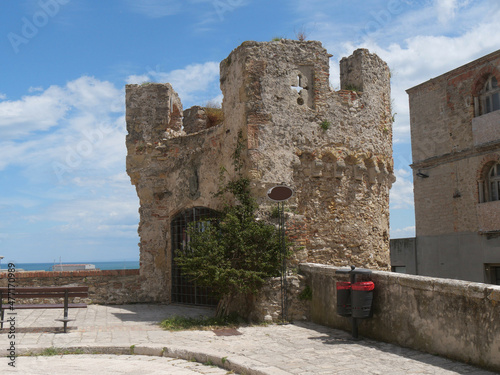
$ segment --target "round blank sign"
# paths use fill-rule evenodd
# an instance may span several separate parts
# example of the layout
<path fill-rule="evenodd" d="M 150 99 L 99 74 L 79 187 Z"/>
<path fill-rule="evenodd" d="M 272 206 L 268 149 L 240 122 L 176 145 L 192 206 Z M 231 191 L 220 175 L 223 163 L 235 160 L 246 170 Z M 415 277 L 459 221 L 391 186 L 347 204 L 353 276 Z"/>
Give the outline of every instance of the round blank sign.
<path fill-rule="evenodd" d="M 267 195 L 268 198 L 273 201 L 280 202 L 285 201 L 292 197 L 293 195 L 293 190 L 290 188 L 286 186 L 282 185 L 278 185 L 268 190 Z"/>

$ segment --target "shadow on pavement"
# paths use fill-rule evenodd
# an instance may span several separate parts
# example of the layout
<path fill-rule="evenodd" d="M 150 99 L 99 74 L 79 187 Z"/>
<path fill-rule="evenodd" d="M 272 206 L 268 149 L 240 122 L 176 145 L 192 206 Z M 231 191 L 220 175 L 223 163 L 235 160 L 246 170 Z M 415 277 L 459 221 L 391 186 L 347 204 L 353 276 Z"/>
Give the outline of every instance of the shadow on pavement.
<path fill-rule="evenodd" d="M 62 327 L 55 327 L 46 326 L 42 327 L 17 327 L 15 331 L 15 333 L 64 333 L 64 331 Z M 78 330 L 77 327 L 72 327 L 68 326 L 67 328 L 67 332 L 76 331 Z M 6 328 L 0 330 L 0 334 L 9 332 Z"/>
<path fill-rule="evenodd" d="M 112 304 L 107 306 L 113 316 L 124 322 L 149 323 L 158 323 L 166 319 L 174 316 L 195 317 L 205 316 L 210 317 L 215 315 L 215 308 L 202 307 L 198 306 L 191 306 L 172 304 L 167 305 L 163 304 L 134 304 L 132 305 L 120 305 L 115 307 L 116 311 L 113 311 L 114 307 Z"/>
<path fill-rule="evenodd" d="M 457 374 L 482 375 L 494 375 L 495 373 L 473 366 L 464 363 L 411 349 L 384 342 L 380 342 L 365 338 L 354 339 L 350 333 L 339 330 L 318 325 L 311 325 L 306 322 L 294 322 L 293 324 L 310 330 L 314 330 L 322 335 L 314 337 L 309 337 L 310 340 L 318 340 L 327 345 L 355 345 L 365 348 L 369 348 L 375 351 L 380 351 L 391 354 L 395 356 L 403 357 L 409 360 L 415 361 Z"/>

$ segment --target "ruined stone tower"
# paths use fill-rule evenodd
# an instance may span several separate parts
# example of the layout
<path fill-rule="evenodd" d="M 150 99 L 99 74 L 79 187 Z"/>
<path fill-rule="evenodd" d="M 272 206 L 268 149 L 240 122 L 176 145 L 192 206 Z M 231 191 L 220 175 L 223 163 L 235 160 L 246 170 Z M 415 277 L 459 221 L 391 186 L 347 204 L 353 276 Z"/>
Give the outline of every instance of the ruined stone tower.
<path fill-rule="evenodd" d="M 232 170 L 232 155 L 236 147 L 238 132 L 242 132 L 244 140 L 244 173 L 251 178 L 253 193 L 263 208 L 273 204 L 265 198 L 267 189 L 282 182 L 296 190 L 288 205 L 287 231 L 296 244 L 291 263 L 308 262 L 387 269 L 389 264 L 389 190 L 393 181 L 392 140 L 392 119 L 390 105 L 390 80 L 388 67 L 380 58 L 361 48 L 340 61 L 341 90 L 331 90 L 329 82 L 329 55 L 319 42 L 282 40 L 275 42 L 245 42 L 220 63 L 220 79 L 223 96 L 224 122 L 214 126 L 208 123 L 201 108 L 191 109 L 182 124 L 182 104 L 170 84 L 126 85 L 127 170 L 140 198 L 141 276 L 152 300 L 170 302 L 172 294 L 172 277 L 172 246 L 187 240 L 178 229 L 179 225 L 220 207 L 221 203 L 212 196 L 217 190 L 220 167 Z"/>

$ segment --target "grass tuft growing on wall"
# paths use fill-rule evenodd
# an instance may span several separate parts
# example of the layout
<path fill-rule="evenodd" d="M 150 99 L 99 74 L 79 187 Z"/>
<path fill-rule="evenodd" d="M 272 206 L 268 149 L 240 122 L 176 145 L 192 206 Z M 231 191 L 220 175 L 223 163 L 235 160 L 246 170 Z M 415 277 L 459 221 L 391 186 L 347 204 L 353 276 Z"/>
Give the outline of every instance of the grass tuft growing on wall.
<path fill-rule="evenodd" d="M 207 116 L 207 128 L 215 126 L 220 124 L 223 123 L 224 119 L 224 114 L 222 109 L 220 105 L 216 103 L 214 103 L 208 102 L 204 108 L 206 116 Z"/>

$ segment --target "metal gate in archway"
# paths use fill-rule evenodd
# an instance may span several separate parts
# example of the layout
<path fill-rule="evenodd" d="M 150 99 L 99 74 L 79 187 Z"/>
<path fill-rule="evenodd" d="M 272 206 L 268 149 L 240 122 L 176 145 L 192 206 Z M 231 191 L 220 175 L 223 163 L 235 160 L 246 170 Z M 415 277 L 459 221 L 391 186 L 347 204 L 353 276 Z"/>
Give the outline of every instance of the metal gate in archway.
<path fill-rule="evenodd" d="M 188 277 L 182 274 L 180 267 L 174 262 L 175 252 L 179 248 L 182 252 L 187 248 L 189 241 L 187 230 L 189 223 L 205 219 L 217 217 L 217 212 L 205 207 L 193 207 L 182 212 L 175 216 L 171 223 L 172 245 L 172 302 L 186 304 L 210 306 L 216 306 L 218 302 L 211 292 L 210 288 L 197 286 L 195 282 L 189 281 Z"/>

